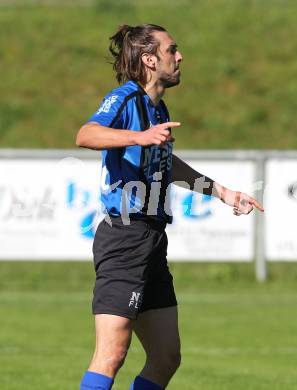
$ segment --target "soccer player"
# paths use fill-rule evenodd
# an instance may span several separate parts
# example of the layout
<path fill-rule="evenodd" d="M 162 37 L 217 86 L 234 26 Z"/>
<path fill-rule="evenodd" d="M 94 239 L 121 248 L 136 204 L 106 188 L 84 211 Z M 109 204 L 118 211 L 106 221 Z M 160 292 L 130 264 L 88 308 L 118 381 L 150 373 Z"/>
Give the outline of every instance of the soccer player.
<path fill-rule="evenodd" d="M 164 390 L 180 364 L 180 342 L 178 328 L 177 304 L 171 275 L 167 265 L 167 239 L 165 231 L 166 224 L 172 221 L 169 203 L 170 183 L 174 182 L 195 191 L 215 196 L 232 207 L 235 215 L 248 214 L 256 207 L 263 212 L 262 206 L 253 198 L 243 193 L 231 191 L 196 171 L 172 153 L 173 132 L 181 123 L 170 121 L 166 106 L 162 99 L 166 89 L 178 85 L 180 81 L 180 67 L 182 56 L 172 38 L 164 28 L 150 23 L 133 27 L 124 24 L 111 38 L 110 51 L 114 58 L 113 66 L 120 86 L 107 95 L 99 108 L 77 134 L 77 145 L 91 149 L 102 150 L 101 198 L 106 210 L 106 218 L 99 224 L 93 244 L 94 264 L 96 275 L 92 308 L 95 316 L 96 344 L 94 355 L 81 383 L 81 390 L 99 389 L 104 390 L 111 389 L 115 376 L 124 362 L 130 344 L 132 331 L 136 333 L 146 353 L 146 360 L 143 368 L 131 385 L 130 390 Z"/>

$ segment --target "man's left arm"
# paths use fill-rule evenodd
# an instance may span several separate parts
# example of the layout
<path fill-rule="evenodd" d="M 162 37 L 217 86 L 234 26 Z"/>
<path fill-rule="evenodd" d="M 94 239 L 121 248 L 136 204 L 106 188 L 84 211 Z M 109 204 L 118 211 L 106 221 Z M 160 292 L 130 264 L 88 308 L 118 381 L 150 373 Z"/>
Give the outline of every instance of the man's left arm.
<path fill-rule="evenodd" d="M 173 157 L 172 177 L 176 185 L 186 188 L 199 193 L 214 196 L 218 198 L 225 203 L 232 207 L 234 215 L 248 214 L 252 211 L 254 207 L 263 212 L 264 210 L 261 204 L 256 200 L 247 194 L 237 191 L 233 191 L 221 185 L 210 178 L 196 171 L 174 154 Z"/>

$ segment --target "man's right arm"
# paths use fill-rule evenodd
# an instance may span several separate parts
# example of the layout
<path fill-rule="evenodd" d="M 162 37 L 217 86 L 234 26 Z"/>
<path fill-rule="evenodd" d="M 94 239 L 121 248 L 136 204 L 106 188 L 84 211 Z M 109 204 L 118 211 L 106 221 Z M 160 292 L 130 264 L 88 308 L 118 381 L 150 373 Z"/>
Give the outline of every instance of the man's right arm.
<path fill-rule="evenodd" d="M 77 133 L 76 142 L 77 146 L 98 150 L 116 148 L 137 145 L 143 146 L 156 145 L 161 145 L 173 140 L 173 139 L 168 129 L 170 127 L 177 127 L 181 124 L 177 122 L 169 122 L 156 125 L 145 131 L 137 131 L 121 129 L 122 130 L 106 127 L 101 125 L 96 122 L 89 122 L 81 127 Z"/>

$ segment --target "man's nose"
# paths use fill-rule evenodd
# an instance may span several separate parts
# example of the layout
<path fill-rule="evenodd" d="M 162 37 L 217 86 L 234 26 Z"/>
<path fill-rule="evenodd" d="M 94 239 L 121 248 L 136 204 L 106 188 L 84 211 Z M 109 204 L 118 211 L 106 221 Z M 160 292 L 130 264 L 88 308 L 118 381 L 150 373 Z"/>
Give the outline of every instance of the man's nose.
<path fill-rule="evenodd" d="M 180 52 L 178 50 L 176 53 L 176 58 L 177 62 L 181 62 L 183 59 L 183 58 Z"/>

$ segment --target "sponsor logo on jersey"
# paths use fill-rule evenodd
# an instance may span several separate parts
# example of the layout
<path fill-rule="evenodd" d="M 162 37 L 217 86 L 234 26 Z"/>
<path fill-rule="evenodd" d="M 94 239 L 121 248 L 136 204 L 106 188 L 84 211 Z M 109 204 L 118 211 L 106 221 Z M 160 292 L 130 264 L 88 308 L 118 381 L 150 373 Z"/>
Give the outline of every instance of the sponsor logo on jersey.
<path fill-rule="evenodd" d="M 173 147 L 171 142 L 169 142 L 162 146 L 155 145 L 145 148 L 144 151 L 143 167 L 144 173 L 148 180 L 152 180 L 154 173 L 159 172 L 163 173 L 172 169 L 172 151 Z"/>
<path fill-rule="evenodd" d="M 112 95 L 103 102 L 101 106 L 97 112 L 97 114 L 100 114 L 101 112 L 108 113 L 113 103 L 117 100 L 118 96 L 116 95 Z"/>

